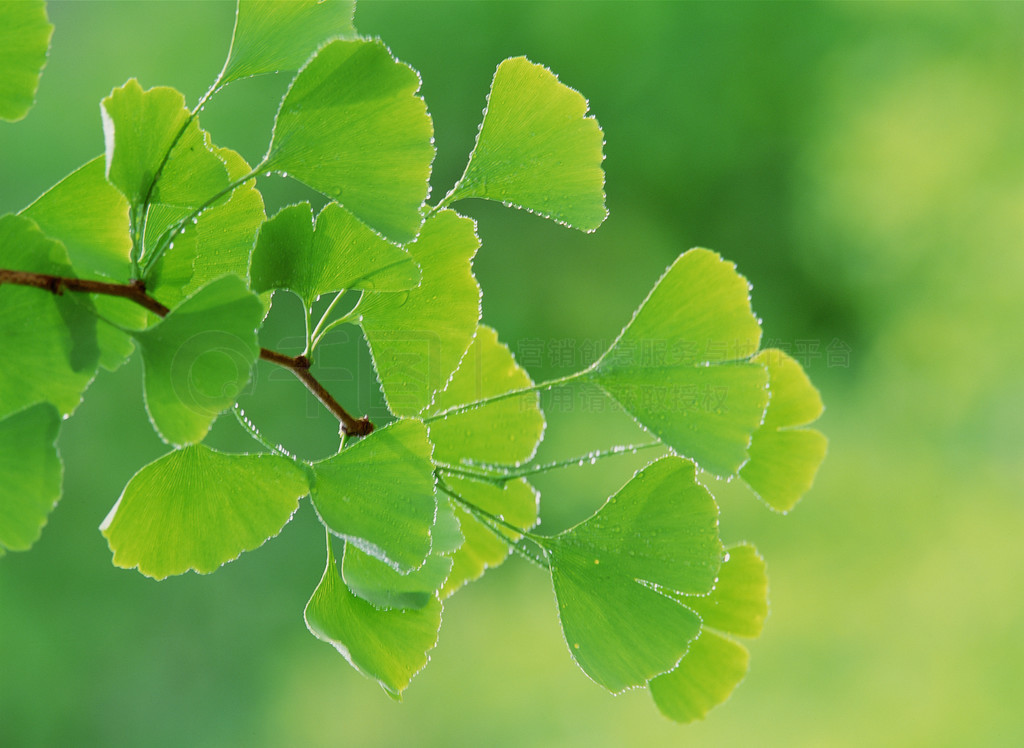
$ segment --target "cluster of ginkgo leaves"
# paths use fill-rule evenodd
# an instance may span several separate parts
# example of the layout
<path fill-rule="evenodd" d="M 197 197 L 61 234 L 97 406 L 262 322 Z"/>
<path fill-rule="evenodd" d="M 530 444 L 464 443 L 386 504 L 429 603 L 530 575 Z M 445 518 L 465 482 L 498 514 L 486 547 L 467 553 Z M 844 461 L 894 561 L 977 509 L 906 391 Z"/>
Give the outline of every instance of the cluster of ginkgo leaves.
<path fill-rule="evenodd" d="M 758 636 L 767 611 L 765 564 L 751 545 L 721 546 L 717 504 L 697 473 L 741 478 L 773 509 L 787 512 L 809 488 L 827 447 L 823 435 L 806 427 L 822 413 L 820 398 L 797 362 L 778 350 L 760 350 L 761 327 L 751 309 L 748 283 L 731 264 L 707 249 L 685 251 L 665 272 L 607 352 L 595 364 L 570 376 L 535 384 L 492 329 L 480 324 L 480 290 L 470 264 L 480 245 L 473 222 L 450 207 L 470 197 L 496 200 L 589 232 L 605 220 L 603 135 L 584 98 L 545 68 L 519 56 L 498 64 L 474 148 L 462 177 L 440 201 L 428 203 L 434 131 L 416 73 L 382 43 L 356 34 L 351 1 L 239 2 L 228 60 L 207 93 L 191 109 L 177 90 L 128 81 L 101 102 L 105 152 L 67 176 L 25 209 L 0 220 L 0 550 L 26 550 L 36 541 L 63 488 L 57 434 L 100 369 L 116 370 L 137 350 L 142 359 L 147 413 L 171 451 L 135 473 L 101 526 L 117 564 L 158 579 L 192 570 L 207 574 L 279 533 L 307 496 L 326 531 L 326 568 L 304 611 L 307 627 L 397 698 L 425 663 L 437 640 L 445 598 L 515 552 L 550 572 L 569 653 L 589 677 L 612 692 L 647 686 L 665 715 L 689 722 L 725 700 L 747 671 L 747 650 L 736 638 Z M 660 456 L 638 472 L 592 516 L 553 537 L 537 531 L 539 495 L 527 478 L 576 461 L 540 464 L 534 458 L 546 427 L 538 393 L 578 382 L 598 387 L 649 432 Z M 312 462 L 269 443 L 236 404 L 258 358 L 290 369 L 340 420 L 338 454 Z M 290 75 L 262 161 L 252 166 L 233 150 L 215 144 L 199 122 L 204 103 L 234 81 L 271 72 Z M 0 118 L 20 120 L 32 104 L 52 33 L 42 1 L 0 2 Z M 317 347 L 342 324 L 362 329 L 393 421 L 375 425 L 351 417 L 316 380 Z M 302 301 L 305 350 L 293 357 L 260 347 L 258 334 L 275 294 L 288 291 Z M 268 218 L 255 178 L 265 172 L 293 178 L 329 198 L 317 214 L 309 203 L 292 204 Z M 253 454 L 227 454 L 203 444 L 215 419 L 232 411 L 256 441 Z M 319 317 L 312 312 L 321 296 L 331 300 Z"/>

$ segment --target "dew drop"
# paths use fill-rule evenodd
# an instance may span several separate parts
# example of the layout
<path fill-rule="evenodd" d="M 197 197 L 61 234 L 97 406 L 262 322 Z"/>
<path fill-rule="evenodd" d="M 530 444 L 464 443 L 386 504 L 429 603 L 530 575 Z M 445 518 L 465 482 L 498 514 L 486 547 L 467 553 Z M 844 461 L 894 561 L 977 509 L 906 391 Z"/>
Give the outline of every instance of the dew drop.
<path fill-rule="evenodd" d="M 281 175 L 284 178 L 288 178 L 288 173 L 286 172 L 282 172 Z"/>

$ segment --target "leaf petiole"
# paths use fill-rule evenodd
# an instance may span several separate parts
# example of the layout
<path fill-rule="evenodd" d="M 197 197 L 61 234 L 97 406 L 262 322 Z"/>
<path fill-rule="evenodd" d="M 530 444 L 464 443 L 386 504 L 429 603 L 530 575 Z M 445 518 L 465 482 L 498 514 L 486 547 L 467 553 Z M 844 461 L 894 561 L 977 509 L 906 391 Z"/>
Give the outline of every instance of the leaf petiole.
<path fill-rule="evenodd" d="M 449 486 L 445 482 L 436 469 L 437 487 L 489 526 L 495 534 L 511 546 L 518 542 L 512 540 L 502 532 L 498 532 L 498 527 L 502 528 L 517 536 L 526 537 L 541 545 L 539 537 L 522 528 L 516 527 L 502 518 L 487 511 L 469 501 L 457 493 Z"/>
<path fill-rule="evenodd" d="M 307 324 L 307 355 L 319 345 L 320 340 L 331 330 L 335 327 L 347 321 L 351 316 L 351 311 L 347 314 L 329 323 L 327 321 L 330 315 L 338 303 L 347 292 L 347 289 L 341 289 L 334 297 L 322 315 L 319 321 L 314 328 L 311 334 L 309 334 Z"/>
<path fill-rule="evenodd" d="M 442 411 L 421 419 L 427 423 L 480 407 L 524 394 L 543 391 L 571 383 L 585 374 L 590 370 L 583 370 L 566 376 L 539 383 L 526 387 L 508 391 L 503 393 L 468 403 L 454 406 Z"/>
<path fill-rule="evenodd" d="M 642 450 L 664 446 L 663 442 L 657 440 L 648 443 L 624 445 L 619 445 L 601 450 L 596 450 L 583 455 L 531 466 L 527 465 L 519 469 L 509 469 L 499 465 L 492 465 L 481 463 L 475 463 L 465 467 L 438 464 L 438 468 L 448 473 L 501 485 L 509 481 L 566 467 L 594 464 L 599 460 L 609 457 L 625 454 L 635 454 Z"/>

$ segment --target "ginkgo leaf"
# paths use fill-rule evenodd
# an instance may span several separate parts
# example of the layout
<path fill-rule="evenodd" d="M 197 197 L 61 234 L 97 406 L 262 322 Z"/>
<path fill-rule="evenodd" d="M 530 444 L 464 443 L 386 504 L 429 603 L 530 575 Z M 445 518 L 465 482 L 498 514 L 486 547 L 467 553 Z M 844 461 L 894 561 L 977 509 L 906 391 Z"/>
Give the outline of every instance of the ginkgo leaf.
<path fill-rule="evenodd" d="M 753 638 L 760 635 L 768 614 L 768 580 L 764 560 L 750 543 L 727 547 L 714 589 L 708 595 L 671 595 L 701 615 L 703 625 L 731 635 Z"/>
<path fill-rule="evenodd" d="M 277 0 L 238 0 L 235 25 L 228 59 L 217 82 L 222 85 L 248 77 L 277 72 L 294 71 L 300 68 L 320 45 L 332 38 L 352 38 L 355 34 L 353 22 L 355 0 L 292 0 L 288 2 Z"/>
<path fill-rule="evenodd" d="M 23 119 L 34 103 L 42 70 L 46 63 L 49 46 L 54 27 L 47 19 L 45 2 L 37 0 L 0 3 L 0 120 L 15 121 Z"/>
<path fill-rule="evenodd" d="M 674 451 L 696 462 L 703 469 L 720 476 L 733 475 L 747 459 L 751 436 L 760 426 L 768 400 L 768 375 L 763 365 L 749 358 L 757 350 L 761 335 L 760 323 L 751 311 L 748 282 L 735 271 L 735 266 L 707 249 L 692 249 L 680 256 L 663 275 L 609 350 L 582 376 L 598 384 L 642 424 Z"/>
<path fill-rule="evenodd" d="M 593 680 L 613 692 L 646 684 L 650 679 L 675 667 L 700 629 L 701 620 L 696 612 L 666 595 L 667 591 L 702 595 L 712 588 L 721 564 L 722 548 L 718 534 L 718 508 L 708 491 L 696 481 L 694 464 L 675 456 L 662 458 L 640 471 L 593 516 L 561 534 L 540 540 L 549 557 L 552 579 L 565 638 L 574 659 Z"/>
<path fill-rule="evenodd" d="M 131 274 L 131 243 L 127 200 L 105 177 L 104 157 L 100 156 L 76 170 L 52 187 L 20 213 L 34 220 L 46 235 L 63 242 L 76 277 L 126 282 Z M 147 325 L 147 311 L 126 299 L 93 294 L 90 299 L 100 317 L 122 328 L 139 329 Z M 134 348 L 131 337 L 113 325 L 102 324 L 97 327 L 97 341 L 101 354 L 100 363 L 107 369 L 114 370 L 124 363 Z"/>
<path fill-rule="evenodd" d="M 674 721 L 685 723 L 704 718 L 709 710 L 728 699 L 747 673 L 749 662 L 749 652 L 741 643 L 705 628 L 691 644 L 689 649 L 677 668 L 652 680 L 650 684 L 651 693 L 660 711 Z"/>
<path fill-rule="evenodd" d="M 22 215 L 32 218 L 47 236 L 60 240 L 64 245 L 78 277 L 112 279 L 118 281 L 129 280 L 131 267 L 130 256 L 131 245 L 127 200 L 104 176 L 104 159 L 100 155 L 64 178 L 22 211 Z"/>
<path fill-rule="evenodd" d="M 465 198 L 486 198 L 526 209 L 575 228 L 591 231 L 601 225 L 608 213 L 605 206 L 603 160 L 603 134 L 596 120 L 586 115 L 589 104 L 579 92 L 565 85 L 547 68 L 520 57 L 500 62 L 494 76 L 476 143 L 463 176 L 446 199 L 446 203 Z"/>
<path fill-rule="evenodd" d="M 436 521 L 431 530 L 431 551 L 423 565 L 416 570 L 403 574 L 350 543 L 346 545 L 342 569 L 342 576 L 348 588 L 355 594 L 378 608 L 397 609 L 418 609 L 428 605 L 449 578 L 453 565 L 452 554 L 460 548 L 464 541 L 459 522 L 447 501 L 439 501 Z"/>
<path fill-rule="evenodd" d="M 389 695 L 398 699 L 416 674 L 428 663 L 430 650 L 436 645 L 441 621 L 442 605 L 436 594 L 422 608 L 394 610 L 378 608 L 349 591 L 338 572 L 329 539 L 327 563 L 323 577 L 306 606 L 304 616 L 307 627 L 313 635 L 335 647 L 356 670 L 376 680 Z"/>
<path fill-rule="evenodd" d="M 276 289 L 288 289 L 298 294 L 308 310 L 319 295 L 345 289 L 353 289 L 373 292 L 407 290 L 420 283 L 420 270 L 409 254 L 370 229 L 337 203 L 328 203 L 313 221 L 311 205 L 307 202 L 284 208 L 262 226 L 253 256 L 252 273 L 253 288 L 259 292 Z"/>
<path fill-rule="evenodd" d="M 17 551 L 26 550 L 38 539 L 50 513 L 61 496 L 63 468 L 56 446 L 56 442 L 61 421 L 60 413 L 50 403 L 39 403 L 0 420 L 0 557 L 7 550 Z"/>
<path fill-rule="evenodd" d="M 311 494 L 314 505 L 323 523 L 330 531 L 404 573 L 422 566 L 431 548 L 430 531 L 435 519 L 437 505 L 430 444 L 425 427 L 421 421 L 408 419 L 398 421 L 376 431 L 330 458 L 314 464 L 316 478 Z"/>
<path fill-rule="evenodd" d="M 461 502 L 448 500 L 459 522 L 464 541 L 452 556 L 453 567 L 441 591 L 442 599 L 448 597 L 466 584 L 479 578 L 489 569 L 499 566 L 510 555 L 509 543 L 502 539 L 467 508 L 467 503 L 524 530 L 532 529 L 538 523 L 538 491 L 524 478 L 513 479 L 499 485 L 454 475 L 444 475 L 445 487 L 460 498 Z M 518 538 L 510 533 L 506 537 L 514 542 Z"/>
<path fill-rule="evenodd" d="M 529 392 L 433 420 L 429 424 L 430 436 L 435 445 L 434 459 L 438 462 L 456 465 L 468 461 L 480 463 L 513 465 L 529 460 L 535 453 L 544 431 L 545 423 L 537 392 Z M 534 383 L 525 370 L 518 365 L 508 347 L 499 341 L 493 328 L 481 325 L 472 343 L 446 387 L 436 395 L 429 411 L 436 414 L 451 408 L 530 386 Z"/>
<path fill-rule="evenodd" d="M 206 209 L 174 239 L 170 246 L 156 261 L 147 278 L 147 292 L 167 306 L 173 306 L 209 282 L 225 275 L 236 275 L 242 278 L 249 278 L 250 262 L 257 235 L 266 217 L 262 197 L 253 179 L 235 188 L 227 200 Z M 252 170 L 241 156 L 230 149 L 217 148 L 216 153 L 225 162 L 231 181 L 242 178 Z"/>
<path fill-rule="evenodd" d="M 185 445 L 201 441 L 218 415 L 232 405 L 249 381 L 252 368 L 259 354 L 256 331 L 263 318 L 264 308 L 258 297 L 246 288 L 245 282 L 236 276 L 225 276 L 205 286 L 173 309 L 163 320 L 144 330 L 132 333 L 142 353 L 146 404 L 153 424 L 166 441 L 175 445 Z"/>
<path fill-rule="evenodd" d="M 133 207 L 151 202 L 180 207 L 197 207 L 229 184 L 225 164 L 212 150 L 208 134 L 201 130 L 187 108 L 182 94 L 173 88 L 157 87 L 145 91 L 134 77 L 120 88 L 114 90 L 102 103 L 107 179 L 123 193 Z"/>
<path fill-rule="evenodd" d="M 120 568 L 137 568 L 143 574 L 158 579 L 190 571 L 209 573 L 278 534 L 297 509 L 299 499 L 309 491 L 306 472 L 288 458 L 266 454 L 224 454 L 198 443 L 170 453 L 147 465 L 134 475 L 100 527 L 113 553 L 113 563 Z"/>
<path fill-rule="evenodd" d="M 702 619 L 702 630 L 676 668 L 670 672 L 653 679 L 649 685 L 653 697 L 660 710 L 671 719 L 682 722 L 703 718 L 710 709 L 724 702 L 739 684 L 747 672 L 749 657 L 746 647 L 734 640 L 732 636 L 755 637 L 760 634 L 767 614 L 767 578 L 763 559 L 750 544 L 742 544 L 728 549 L 714 590 L 707 596 L 672 595 L 699 614 Z"/>
<path fill-rule="evenodd" d="M 362 299 L 357 311 L 389 409 L 398 416 L 417 415 L 430 404 L 435 392 L 442 389 L 462 359 L 476 332 L 480 314 L 480 288 L 472 272 L 472 259 L 480 245 L 473 220 L 444 209 L 424 223 L 421 235 L 406 249 L 423 271 L 421 284 L 412 290 L 391 294 L 376 294 Z"/>
<path fill-rule="evenodd" d="M 788 513 L 811 487 L 818 469 L 827 452 L 827 439 L 819 430 L 800 428 L 816 420 L 824 410 L 820 395 L 798 362 L 780 350 L 768 349 L 758 354 L 753 360 L 767 366 L 771 396 L 762 426 L 755 432 L 749 449 L 750 459 L 740 470 L 740 476 L 771 509 Z"/>
<path fill-rule="evenodd" d="M 3 348 L 0 357 L 0 419 L 39 402 L 52 402 L 63 416 L 75 410 L 96 372 L 99 355 L 96 318 L 90 309 L 89 297 L 75 297 L 71 294 L 55 295 L 50 290 L 0 283 L 0 339 Z M 62 244 L 46 237 L 32 220 L 24 216 L 6 215 L 0 218 L 0 269 L 64 276 L 74 276 Z"/>
<path fill-rule="evenodd" d="M 434 152 L 432 123 L 422 99 L 417 94 L 421 80 L 415 71 L 395 59 L 380 41 L 340 40 L 325 44 L 296 76 L 277 113 L 272 141 L 262 166 L 288 175 L 337 201 L 370 227 L 399 244 L 414 239 L 422 222 L 420 209 L 428 193 L 428 183 Z"/>
<path fill-rule="evenodd" d="M 406 574 L 401 574 L 388 565 L 350 544 L 346 546 L 342 574 L 347 585 L 352 592 L 379 609 L 421 609 L 435 598 L 439 589 L 443 586 L 451 571 L 453 562 L 450 556 L 432 552 L 420 568 Z"/>

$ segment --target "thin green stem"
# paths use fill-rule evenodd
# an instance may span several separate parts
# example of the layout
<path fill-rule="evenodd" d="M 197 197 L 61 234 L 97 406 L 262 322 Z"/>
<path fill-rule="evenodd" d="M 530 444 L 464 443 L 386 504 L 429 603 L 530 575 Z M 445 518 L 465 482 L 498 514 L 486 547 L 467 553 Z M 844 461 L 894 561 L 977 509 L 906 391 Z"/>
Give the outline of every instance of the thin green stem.
<path fill-rule="evenodd" d="M 299 458 L 285 450 L 282 445 L 275 445 L 265 438 L 256 425 L 246 416 L 244 411 L 237 402 L 232 409 L 233 414 L 238 422 L 247 433 L 256 441 L 272 453 L 287 457 L 298 462 Z"/>
<path fill-rule="evenodd" d="M 445 493 L 476 516 L 494 525 L 505 529 L 517 536 L 527 537 L 539 543 L 538 537 L 526 530 L 513 525 L 502 518 L 487 511 L 469 501 L 454 491 L 435 470 L 438 487 Z M 518 541 L 513 541 L 502 533 L 496 533 L 510 545 Z"/>
<path fill-rule="evenodd" d="M 331 328 L 323 329 L 332 311 L 348 290 L 345 289 L 338 291 L 324 312 L 310 335 L 308 331 L 308 322 L 307 325 L 307 354 L 313 350 L 323 336 Z"/>
<path fill-rule="evenodd" d="M 501 486 L 511 478 L 507 473 L 486 473 L 435 462 L 436 467 L 445 473 L 487 482 Z"/>
<path fill-rule="evenodd" d="M 572 382 L 590 371 L 586 369 L 563 377 L 535 384 L 528 387 L 512 390 L 493 396 L 485 398 L 472 402 L 458 405 L 424 418 L 423 422 L 427 423 L 453 415 L 524 394 L 543 391 Z"/>
<path fill-rule="evenodd" d="M 510 544 L 510 548 L 520 556 L 540 567 L 549 570 L 551 565 L 542 550 L 538 551 L 535 546 L 543 549 L 543 545 L 539 543 L 531 538 L 528 542 L 525 538 L 517 542 Z"/>
<path fill-rule="evenodd" d="M 500 485 L 516 479 L 567 467 L 595 464 L 603 458 L 625 454 L 634 454 L 642 450 L 664 446 L 660 439 L 648 443 L 625 445 L 619 445 L 570 458 L 534 465 L 527 465 L 517 469 L 510 469 L 504 466 L 481 463 L 475 463 L 468 466 L 453 466 L 437 462 L 437 467 L 444 472 Z"/>
<path fill-rule="evenodd" d="M 311 309 L 305 306 L 303 302 L 304 316 L 305 346 L 302 355 L 306 357 L 309 357 L 312 351 L 311 316 Z"/>

